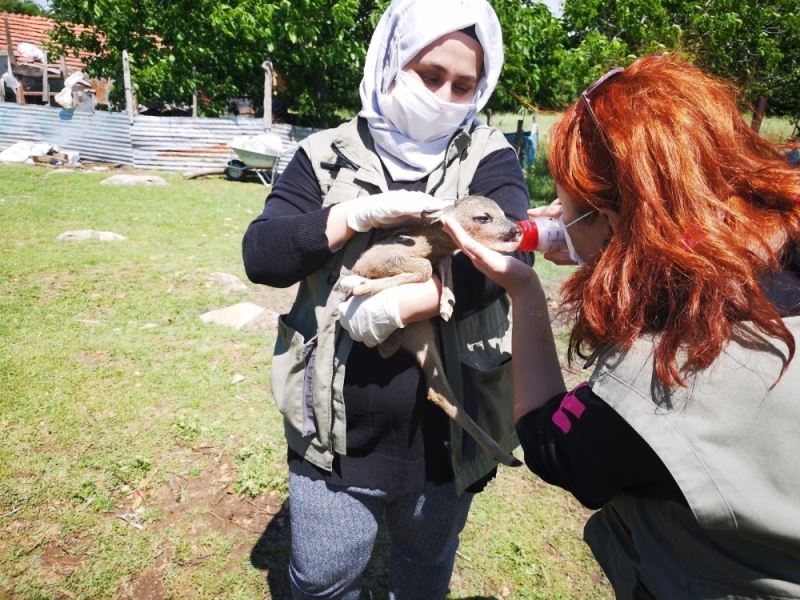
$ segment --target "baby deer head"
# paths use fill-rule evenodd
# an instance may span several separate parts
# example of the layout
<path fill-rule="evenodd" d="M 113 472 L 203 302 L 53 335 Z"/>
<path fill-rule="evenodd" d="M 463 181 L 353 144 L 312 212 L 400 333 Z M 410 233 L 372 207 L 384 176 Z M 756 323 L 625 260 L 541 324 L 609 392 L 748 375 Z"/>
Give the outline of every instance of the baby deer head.
<path fill-rule="evenodd" d="M 467 196 L 457 201 L 451 206 L 445 208 L 443 212 L 449 216 L 453 216 L 470 236 L 482 244 L 496 251 L 503 252 L 511 252 L 517 249 L 522 232 L 515 222 L 509 219 L 495 202 L 487 197 L 479 196 Z"/>

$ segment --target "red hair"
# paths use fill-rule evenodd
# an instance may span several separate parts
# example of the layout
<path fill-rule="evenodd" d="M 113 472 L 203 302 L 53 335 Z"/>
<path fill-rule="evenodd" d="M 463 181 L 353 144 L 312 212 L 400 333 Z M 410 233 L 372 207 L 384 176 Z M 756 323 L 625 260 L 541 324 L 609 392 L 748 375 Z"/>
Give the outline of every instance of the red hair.
<path fill-rule="evenodd" d="M 685 384 L 685 374 L 708 367 L 736 333 L 783 340 L 787 347 L 786 365 L 794 357 L 795 341 L 774 306 L 763 296 L 758 279 L 765 272 L 778 270 L 787 249 L 800 241 L 800 169 L 791 167 L 781 153 L 781 147 L 758 136 L 742 121 L 731 86 L 673 57 L 643 57 L 599 87 L 590 101 L 608 142 L 607 146 L 582 101 L 573 104 L 552 131 L 549 164 L 554 179 L 578 202 L 615 211 L 619 216 L 619 227 L 593 266 L 579 270 L 563 284 L 564 306 L 575 322 L 570 341 L 570 356 L 586 357 L 592 350 L 609 343 L 628 348 L 642 334 L 659 333 L 655 349 L 655 373 L 667 387 Z"/>

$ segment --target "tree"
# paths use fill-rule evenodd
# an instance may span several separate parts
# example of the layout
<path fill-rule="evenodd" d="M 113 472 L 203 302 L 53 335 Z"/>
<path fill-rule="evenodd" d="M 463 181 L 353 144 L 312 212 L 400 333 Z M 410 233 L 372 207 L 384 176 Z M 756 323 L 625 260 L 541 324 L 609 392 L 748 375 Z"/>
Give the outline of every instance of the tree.
<path fill-rule="evenodd" d="M 691 2 L 684 5 L 685 14 L 683 24 L 686 48 L 693 54 L 698 65 L 735 82 L 743 89 L 744 99 L 752 105 L 762 95 L 770 100 L 770 109 L 777 114 L 800 116 L 800 19 L 800 10 L 796 0 L 707 0 L 703 3 Z"/>
<path fill-rule="evenodd" d="M 543 3 L 530 0 L 494 0 L 493 5 L 501 24 L 504 40 L 505 63 L 497 91 L 491 105 L 495 109 L 514 109 L 520 107 L 520 100 L 548 108 L 563 104 L 565 84 L 562 75 L 560 56 L 567 42 L 567 36 L 561 24 Z"/>
<path fill-rule="evenodd" d="M 564 24 L 570 35 L 572 47 L 577 47 L 594 33 L 596 44 L 597 34 L 604 36 L 610 41 L 624 45 L 632 52 L 638 55 L 665 50 L 676 47 L 680 41 L 681 29 L 675 22 L 674 5 L 681 1 L 663 0 L 566 0 L 564 7 Z"/>
<path fill-rule="evenodd" d="M 5 12 L 35 16 L 45 15 L 47 13 L 38 5 L 30 0 L 0 0 L 0 12 Z"/>
<path fill-rule="evenodd" d="M 96 55 L 87 62 L 91 74 L 109 76 L 121 82 L 121 52 L 127 50 L 131 58 L 131 73 L 139 101 L 147 105 L 168 101 L 188 101 L 196 85 L 210 101 L 203 109 L 207 114 L 217 114 L 224 110 L 228 97 L 249 97 L 260 103 L 263 97 L 263 61 L 268 57 L 286 82 L 285 100 L 296 113 L 296 119 L 306 125 L 327 125 L 342 119 L 336 113 L 341 108 L 357 108 L 358 89 L 366 47 L 373 27 L 379 0 L 330 0 L 323 2 L 312 0 L 177 0 L 165 3 L 157 0 L 52 0 L 52 12 L 62 24 L 54 34 L 55 43 L 61 47 L 89 50 Z M 66 23 L 80 23 L 92 26 L 95 30 L 76 34 Z"/>
<path fill-rule="evenodd" d="M 298 121 L 307 125 L 331 125 L 359 108 L 358 87 L 371 34 L 388 0 L 111 0 L 51 0 L 52 10 L 59 21 L 91 25 L 95 30 L 78 33 L 62 24 L 54 35 L 57 46 L 96 52 L 89 62 L 90 73 L 121 79 L 121 51 L 126 48 L 131 56 L 133 81 L 140 101 L 148 105 L 169 101 L 188 101 L 196 86 L 209 100 L 205 114 L 219 114 L 230 97 L 249 97 L 260 105 L 263 92 L 262 60 L 269 57 L 287 84 L 283 97 Z M 677 50 L 707 70 L 732 80 L 743 88 L 745 103 L 766 94 L 772 112 L 800 116 L 800 12 L 796 0 L 565 0 L 564 19 L 557 19 L 537 0 L 491 0 L 503 28 L 506 62 L 491 108 L 512 111 L 524 104 L 559 110 L 575 99 L 582 89 L 609 67 L 627 63 L 644 54 Z"/>
<path fill-rule="evenodd" d="M 652 52 L 678 51 L 693 60 L 698 66 L 734 82 L 742 88 L 744 102 L 751 104 L 760 96 L 768 96 L 773 111 L 779 114 L 800 115 L 797 91 L 800 80 L 800 10 L 795 0 L 565 0 L 564 22 L 576 49 L 592 37 L 602 36 L 610 43 L 624 44 L 630 54 L 627 60 Z"/>

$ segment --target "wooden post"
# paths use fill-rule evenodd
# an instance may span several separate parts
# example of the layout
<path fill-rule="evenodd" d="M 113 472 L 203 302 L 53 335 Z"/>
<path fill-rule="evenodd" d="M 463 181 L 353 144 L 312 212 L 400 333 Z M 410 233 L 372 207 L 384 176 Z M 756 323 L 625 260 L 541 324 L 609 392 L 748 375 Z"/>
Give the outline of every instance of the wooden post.
<path fill-rule="evenodd" d="M 762 96 L 763 97 L 759 97 L 756 109 L 751 124 L 751 128 L 754 132 L 759 133 L 764 118 L 766 113 L 767 103 L 767 98 Z"/>
<path fill-rule="evenodd" d="M 524 118 L 522 118 L 517 120 L 517 125 L 514 148 L 519 161 L 521 165 L 523 161 L 523 149 L 524 141 L 523 126 Z"/>
<path fill-rule="evenodd" d="M 48 66 L 49 64 L 47 54 L 45 51 L 44 53 L 43 75 L 42 82 L 42 103 L 46 106 L 50 104 L 49 79 L 49 73 Z"/>
<path fill-rule="evenodd" d="M 192 70 L 193 84 L 192 107 L 192 117 L 195 118 L 198 116 L 198 99 L 196 79 L 196 67 L 193 67 Z"/>
<path fill-rule="evenodd" d="M 18 87 L 16 91 L 17 102 L 20 104 L 26 104 L 26 100 L 24 90 L 24 86 L 22 81 L 20 78 Z"/>
<path fill-rule="evenodd" d="M 272 129 L 272 88 L 273 68 L 271 60 L 267 59 L 262 64 L 265 74 L 263 109 L 264 125 L 265 129 Z"/>
<path fill-rule="evenodd" d="M 4 21 L 5 35 L 8 54 L 9 70 L 13 76 L 17 65 L 15 57 L 12 39 L 8 22 L 8 18 L 4 16 Z M 24 89 L 20 78 L 18 87 L 16 93 L 17 102 L 21 104 L 25 104 L 25 100 Z"/>
<path fill-rule="evenodd" d="M 122 56 L 123 64 L 123 73 L 126 103 L 126 109 L 130 123 L 133 124 L 136 111 L 136 107 L 134 101 L 134 96 L 132 88 L 128 54 L 127 50 L 123 50 Z"/>
<path fill-rule="evenodd" d="M 66 56 L 62 55 L 59 58 L 59 63 L 62 76 L 62 79 L 65 81 L 68 76 L 69 75 L 65 57 Z"/>
<path fill-rule="evenodd" d="M 13 45 L 7 16 L 4 16 L 5 33 L 9 64 L 10 70 L 13 74 L 14 69 L 16 66 L 16 61 L 14 53 Z"/>

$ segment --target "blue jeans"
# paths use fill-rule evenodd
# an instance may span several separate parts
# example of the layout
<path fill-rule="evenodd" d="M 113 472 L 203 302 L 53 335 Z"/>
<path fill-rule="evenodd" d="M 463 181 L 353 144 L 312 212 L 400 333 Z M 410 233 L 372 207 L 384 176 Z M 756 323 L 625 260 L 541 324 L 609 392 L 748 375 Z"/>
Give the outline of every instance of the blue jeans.
<path fill-rule="evenodd" d="M 461 531 L 464 527 L 473 495 L 468 493 L 457 496 L 453 484 L 435 485 L 429 484 L 421 491 L 409 494 L 391 494 L 381 490 L 333 486 L 301 476 L 290 474 L 289 497 L 292 546 L 289 573 L 294 600 L 322 599 L 359 600 L 362 575 L 371 556 L 381 519 L 385 519 L 391 543 L 389 583 L 389 597 L 393 600 L 434 600 L 444 598 L 448 588 Z"/>

